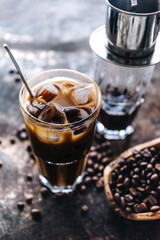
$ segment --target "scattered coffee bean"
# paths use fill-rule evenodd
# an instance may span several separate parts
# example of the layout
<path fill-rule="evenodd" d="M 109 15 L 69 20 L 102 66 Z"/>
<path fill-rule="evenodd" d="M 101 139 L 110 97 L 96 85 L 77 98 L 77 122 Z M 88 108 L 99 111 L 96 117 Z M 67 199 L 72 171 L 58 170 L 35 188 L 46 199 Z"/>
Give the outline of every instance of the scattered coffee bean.
<path fill-rule="evenodd" d="M 30 158 L 34 160 L 35 162 L 35 158 L 33 154 L 33 153 L 30 153 Z"/>
<path fill-rule="evenodd" d="M 24 141 L 28 139 L 28 136 L 26 131 L 21 131 L 20 133 L 19 131 L 18 138 L 22 141 Z"/>
<path fill-rule="evenodd" d="M 82 205 L 81 207 L 82 213 L 84 213 L 88 212 L 88 206 L 86 205 Z"/>
<path fill-rule="evenodd" d="M 28 173 L 26 177 L 27 182 L 28 181 L 32 181 L 33 177 L 33 174 L 32 173 Z"/>
<path fill-rule="evenodd" d="M 17 204 L 18 209 L 22 211 L 24 209 L 25 205 L 25 204 L 23 201 L 19 201 Z"/>
<path fill-rule="evenodd" d="M 31 210 L 31 214 L 33 218 L 33 219 L 37 221 L 41 219 L 42 215 L 41 216 L 41 212 L 39 208 L 35 208 Z"/>
<path fill-rule="evenodd" d="M 30 193 L 26 194 L 25 195 L 25 199 L 28 204 L 31 204 L 33 199 L 33 195 Z"/>
<path fill-rule="evenodd" d="M 0 168 L 3 166 L 3 162 L 1 160 L 0 163 Z"/>
<path fill-rule="evenodd" d="M 14 77 L 14 82 L 17 83 L 21 81 L 22 80 L 18 77 L 16 77 L 15 79 Z"/>
<path fill-rule="evenodd" d="M 86 186 L 85 185 L 81 185 L 81 190 L 82 192 L 86 191 Z"/>
<path fill-rule="evenodd" d="M 11 136 L 10 135 L 9 140 L 11 144 L 15 144 L 16 142 L 16 140 L 14 136 Z"/>
<path fill-rule="evenodd" d="M 14 74 L 16 71 L 12 69 L 10 71 L 9 69 L 9 74 Z"/>
<path fill-rule="evenodd" d="M 45 187 L 41 187 L 40 191 L 43 197 L 46 197 L 48 194 L 48 189 Z"/>
<path fill-rule="evenodd" d="M 26 149 L 27 151 L 27 152 L 31 153 L 32 151 L 32 149 L 30 145 L 28 145 Z"/>

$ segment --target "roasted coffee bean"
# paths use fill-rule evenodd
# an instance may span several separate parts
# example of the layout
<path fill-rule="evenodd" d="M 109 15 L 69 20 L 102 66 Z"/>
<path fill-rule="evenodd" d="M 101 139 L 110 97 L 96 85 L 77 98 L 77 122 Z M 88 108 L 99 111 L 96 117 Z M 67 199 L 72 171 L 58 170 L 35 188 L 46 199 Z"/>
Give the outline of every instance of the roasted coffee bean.
<path fill-rule="evenodd" d="M 147 169 L 152 170 L 153 166 L 150 162 L 147 166 Z"/>
<path fill-rule="evenodd" d="M 30 145 L 28 145 L 26 149 L 27 151 L 27 152 L 31 153 L 32 151 L 32 149 Z"/>
<path fill-rule="evenodd" d="M 111 160 L 107 157 L 103 157 L 101 161 L 102 161 L 103 164 L 106 164 Z"/>
<path fill-rule="evenodd" d="M 116 192 L 114 195 L 114 199 L 116 202 L 120 202 L 120 194 Z"/>
<path fill-rule="evenodd" d="M 25 206 L 25 203 L 23 201 L 19 201 L 17 204 L 17 206 L 19 210 L 23 210 Z"/>
<path fill-rule="evenodd" d="M 19 77 L 15 77 L 17 78 L 14 78 L 14 82 L 19 83 L 17 82 L 21 82 L 21 79 Z"/>
<path fill-rule="evenodd" d="M 15 144 L 16 142 L 16 138 L 14 136 L 10 136 L 9 139 L 9 140 L 11 144 Z"/>
<path fill-rule="evenodd" d="M 129 177 L 127 177 L 125 178 L 123 183 L 124 187 L 128 187 L 130 185 L 130 181 Z"/>
<path fill-rule="evenodd" d="M 147 177 L 149 180 L 152 174 L 152 172 L 149 172 L 146 177 Z"/>
<path fill-rule="evenodd" d="M 160 192 L 160 184 L 157 188 L 158 192 Z"/>
<path fill-rule="evenodd" d="M 21 131 L 20 133 L 19 131 L 18 138 L 22 141 L 24 141 L 28 139 L 28 136 L 26 131 Z"/>
<path fill-rule="evenodd" d="M 87 168 L 87 171 L 89 175 L 93 175 L 94 171 L 93 168 Z"/>
<path fill-rule="evenodd" d="M 137 188 L 138 191 L 142 192 L 146 191 L 145 190 L 143 187 L 139 186 Z"/>
<path fill-rule="evenodd" d="M 127 206 L 125 210 L 127 213 L 131 213 L 132 211 L 132 209 L 131 208 Z"/>
<path fill-rule="evenodd" d="M 134 187 L 136 187 L 138 185 L 138 181 L 137 181 L 134 179 L 132 179 L 131 182 Z"/>
<path fill-rule="evenodd" d="M 89 153 L 89 157 L 93 159 L 96 159 L 97 157 L 97 152 L 95 151 L 93 151 Z"/>
<path fill-rule="evenodd" d="M 146 168 L 146 167 L 148 163 L 143 161 L 143 162 L 140 163 L 141 168 Z"/>
<path fill-rule="evenodd" d="M 37 221 L 41 219 L 42 215 L 41 216 L 41 212 L 39 208 L 35 208 L 31 210 L 31 214 L 33 218 L 33 219 Z"/>
<path fill-rule="evenodd" d="M 87 183 L 91 182 L 92 178 L 91 180 L 91 177 L 87 176 L 84 180 L 85 183 Z"/>
<path fill-rule="evenodd" d="M 94 160 L 88 159 L 87 165 L 92 166 L 93 166 L 94 162 L 92 161 Z"/>
<path fill-rule="evenodd" d="M 134 173 L 138 174 L 140 172 L 140 168 L 136 167 L 134 170 Z"/>
<path fill-rule="evenodd" d="M 0 169 L 3 165 L 3 163 L 0 159 Z"/>
<path fill-rule="evenodd" d="M 33 154 L 33 153 L 30 153 L 30 158 L 34 160 L 35 162 L 35 158 Z"/>
<path fill-rule="evenodd" d="M 99 166 L 98 162 L 97 164 L 96 162 L 93 167 L 95 169 L 93 170 L 98 170 Z"/>
<path fill-rule="evenodd" d="M 140 213 L 141 212 L 141 208 L 139 204 L 134 204 L 134 209 L 136 213 Z"/>
<path fill-rule="evenodd" d="M 158 164 L 155 164 L 155 169 L 159 171 L 160 173 L 160 163 L 156 163 Z"/>
<path fill-rule="evenodd" d="M 16 71 L 12 69 L 10 71 L 9 69 L 9 74 L 13 74 L 17 72 Z"/>
<path fill-rule="evenodd" d="M 137 190 L 135 188 L 131 187 L 129 189 L 131 194 L 134 196 L 137 196 Z"/>
<path fill-rule="evenodd" d="M 48 195 L 48 189 L 45 187 L 41 187 L 40 191 L 42 196 L 45 197 Z"/>
<path fill-rule="evenodd" d="M 96 188 L 100 190 L 103 189 L 104 185 L 103 178 L 102 176 L 96 183 Z"/>
<path fill-rule="evenodd" d="M 154 164 L 156 162 L 156 158 L 154 157 L 153 156 L 150 162 L 152 164 Z"/>
<path fill-rule="evenodd" d="M 90 150 L 92 151 L 96 151 L 96 147 L 95 146 L 91 146 Z"/>
<path fill-rule="evenodd" d="M 151 174 L 150 180 L 153 182 L 157 182 L 159 179 L 159 177 L 157 173 L 156 173 L 152 175 Z"/>
<path fill-rule="evenodd" d="M 149 193 L 151 194 L 156 197 L 157 197 L 157 192 L 153 190 Z"/>
<path fill-rule="evenodd" d="M 93 176 L 92 179 L 92 181 L 98 181 L 98 177 L 97 176 Z"/>
<path fill-rule="evenodd" d="M 86 205 L 82 205 L 81 208 L 82 213 L 84 213 L 88 212 L 88 206 Z"/>
<path fill-rule="evenodd" d="M 124 174 L 127 170 L 128 168 L 125 164 L 124 166 L 120 168 L 120 172 Z"/>
<path fill-rule="evenodd" d="M 140 178 L 140 176 L 136 174 L 135 174 L 131 177 L 136 181 L 138 181 Z"/>
<path fill-rule="evenodd" d="M 137 160 L 141 160 L 142 158 L 141 154 L 137 153 L 135 156 L 136 161 Z"/>
<path fill-rule="evenodd" d="M 160 210 L 160 206 L 158 205 L 153 205 L 150 209 L 150 211 L 154 212 Z"/>
<path fill-rule="evenodd" d="M 156 199 L 157 198 L 152 195 L 149 195 L 147 199 L 149 204 L 150 204 L 150 206 L 156 205 L 158 202 L 158 200 Z"/>
<path fill-rule="evenodd" d="M 120 198 L 120 204 L 121 208 L 125 208 L 126 206 L 125 198 L 123 196 L 121 197 Z"/>
<path fill-rule="evenodd" d="M 33 199 L 33 195 L 30 193 L 26 194 L 25 195 L 25 199 L 28 204 L 31 204 Z"/>
<path fill-rule="evenodd" d="M 98 172 L 97 175 L 98 179 L 100 177 L 102 177 L 103 173 L 102 172 Z"/>
<path fill-rule="evenodd" d="M 98 169 L 100 172 L 103 171 L 104 167 L 103 165 L 100 165 Z"/>
<path fill-rule="evenodd" d="M 146 212 L 147 211 L 147 207 L 146 203 L 142 202 L 143 203 L 140 203 L 139 207 L 140 205 L 140 212 Z"/>
<path fill-rule="evenodd" d="M 32 173 L 28 173 L 26 177 L 27 182 L 28 181 L 32 181 L 33 177 L 33 174 Z"/>
<path fill-rule="evenodd" d="M 124 196 L 126 201 L 128 202 L 132 202 L 134 199 L 132 195 L 131 194 L 127 194 Z"/>
<path fill-rule="evenodd" d="M 118 181 L 121 182 L 123 181 L 123 175 L 121 173 L 118 177 Z"/>

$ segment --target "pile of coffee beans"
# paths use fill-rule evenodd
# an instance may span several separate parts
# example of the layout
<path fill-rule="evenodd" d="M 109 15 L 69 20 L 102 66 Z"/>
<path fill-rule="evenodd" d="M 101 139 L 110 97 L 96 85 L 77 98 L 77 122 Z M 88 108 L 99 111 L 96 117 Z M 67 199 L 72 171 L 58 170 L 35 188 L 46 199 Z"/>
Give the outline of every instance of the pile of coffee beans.
<path fill-rule="evenodd" d="M 151 148 L 146 148 L 140 151 L 133 151 L 132 156 L 122 159 L 118 166 L 112 171 L 111 176 L 110 186 L 114 199 L 118 206 L 122 209 L 127 213 L 133 213 L 150 212 L 148 211 L 154 212 L 160 209 L 160 150 L 155 147 L 149 147 Z"/>

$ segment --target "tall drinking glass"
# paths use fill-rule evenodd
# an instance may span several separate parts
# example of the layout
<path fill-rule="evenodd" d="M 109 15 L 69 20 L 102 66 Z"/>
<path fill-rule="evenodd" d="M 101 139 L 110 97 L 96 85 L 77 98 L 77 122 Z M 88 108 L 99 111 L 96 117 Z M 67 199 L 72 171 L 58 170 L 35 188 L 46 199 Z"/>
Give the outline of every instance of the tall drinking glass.
<path fill-rule="evenodd" d="M 76 71 L 60 69 L 43 72 L 32 77 L 28 82 L 30 87 L 34 92 L 35 86 L 43 87 L 45 82 L 53 84 L 60 79 L 65 81 L 65 84 L 69 81 L 69 83 L 73 82 L 74 87 L 70 89 L 71 84 L 64 85 L 61 84 L 58 91 L 64 91 L 64 94 L 70 94 L 67 96 L 75 98 L 72 100 L 77 102 L 77 108 L 85 110 L 88 109 L 93 109 L 80 120 L 72 122 L 71 120 L 66 123 L 58 122 L 48 122 L 38 117 L 33 116 L 27 109 L 26 104 L 28 94 L 25 86 L 23 86 L 20 92 L 19 99 L 21 109 L 26 126 L 27 131 L 40 173 L 39 176 L 41 183 L 50 189 L 53 193 L 66 192 L 70 192 L 75 188 L 76 184 L 82 181 L 83 171 L 87 161 L 87 155 L 92 142 L 95 124 L 101 107 L 101 91 L 95 82 L 83 74 Z M 74 108 L 76 106 L 67 106 L 67 102 L 63 109 L 68 119 L 69 115 L 71 119 L 75 113 Z M 83 88 L 84 85 L 84 91 L 81 96 L 77 95 L 76 88 L 77 85 Z M 86 92 L 89 92 L 90 100 L 84 101 L 86 98 Z M 73 109 L 71 111 L 65 109 Z"/>

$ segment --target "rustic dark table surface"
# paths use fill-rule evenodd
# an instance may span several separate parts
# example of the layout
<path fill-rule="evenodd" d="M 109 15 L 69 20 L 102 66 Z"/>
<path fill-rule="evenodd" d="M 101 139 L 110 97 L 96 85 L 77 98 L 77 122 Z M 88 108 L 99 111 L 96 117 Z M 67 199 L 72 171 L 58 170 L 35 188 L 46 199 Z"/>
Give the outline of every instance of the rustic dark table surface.
<path fill-rule="evenodd" d="M 106 5 L 105 1 L 94 0 L 88 1 L 68 0 L 70 1 L 58 0 L 35 1 L 27 0 L 8 0 L 0 2 L 1 11 L 0 18 L 0 133 L 0 162 L 3 164 L 0 169 L 0 239 L 7 240 L 17 240 L 68 239 L 81 240 L 86 239 L 103 240 L 156 240 L 160 239 L 160 220 L 145 222 L 135 222 L 127 220 L 117 215 L 109 206 L 105 194 L 104 189 L 97 188 L 94 182 L 87 185 L 86 191 L 82 192 L 79 186 L 74 193 L 69 195 L 55 196 L 50 193 L 44 198 L 41 193 L 41 186 L 38 177 L 38 171 L 35 163 L 26 150 L 28 144 L 28 140 L 21 141 L 18 137 L 13 138 L 18 128 L 23 122 L 18 102 L 18 94 L 22 84 L 19 80 L 19 76 L 12 71 L 14 68 L 2 45 L 5 41 L 11 47 L 24 73 L 27 78 L 40 71 L 55 68 L 68 68 L 80 71 L 92 77 L 94 68 L 93 65 L 93 57 L 88 42 L 91 32 L 97 27 L 105 23 L 105 15 Z M 110 158 L 116 155 L 128 147 L 147 141 L 160 136 L 160 96 L 159 92 L 160 86 L 160 66 L 157 66 L 154 73 L 146 99 L 136 119 L 136 130 L 132 136 L 124 142 L 115 142 L 111 143 L 111 151 L 106 150 L 106 156 Z M 41 219 L 36 220 L 31 217 L 31 210 L 34 208 L 40 208 L 42 216 Z M 32 204 L 25 203 L 25 196 L 29 193 L 33 195 Z M 18 210 L 17 205 L 18 201 L 24 201 L 25 206 L 23 211 Z M 95 136 L 93 144 L 100 145 L 104 143 L 103 138 L 101 142 Z M 88 211 L 84 214 L 80 208 L 84 205 L 88 205 Z M 28 173 L 32 173 L 33 177 L 32 181 L 27 181 L 26 177 Z"/>

